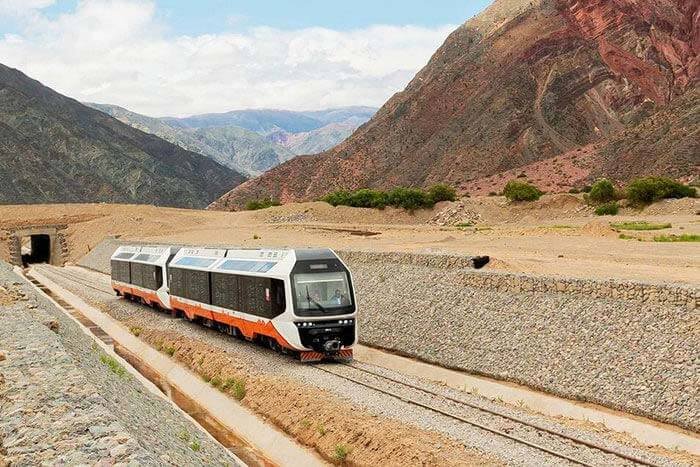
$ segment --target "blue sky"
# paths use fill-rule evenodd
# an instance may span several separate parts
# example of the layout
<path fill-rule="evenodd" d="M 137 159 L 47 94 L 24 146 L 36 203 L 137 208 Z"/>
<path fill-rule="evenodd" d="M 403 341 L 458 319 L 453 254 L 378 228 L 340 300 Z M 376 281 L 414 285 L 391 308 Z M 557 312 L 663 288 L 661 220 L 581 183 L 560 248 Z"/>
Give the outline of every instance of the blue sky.
<path fill-rule="evenodd" d="M 352 1 L 332 0 L 157 0 L 158 14 L 173 34 L 197 35 L 261 25 L 284 29 L 295 29 L 319 26 L 337 30 L 355 29 L 375 24 L 416 25 L 431 27 L 439 25 L 461 23 L 487 6 L 491 2 L 487 0 L 356 0 Z M 50 18 L 74 10 L 78 0 L 59 0 L 44 10 Z"/>
<path fill-rule="evenodd" d="M 403 89 L 456 27 L 483 9 L 490 2 L 457 0 L 254 0 L 0 0 L 0 63 L 14 67 L 61 93 L 82 101 L 114 104 L 152 116 L 177 116 L 251 108 L 311 110 L 353 105 L 381 106 L 393 94 Z"/>

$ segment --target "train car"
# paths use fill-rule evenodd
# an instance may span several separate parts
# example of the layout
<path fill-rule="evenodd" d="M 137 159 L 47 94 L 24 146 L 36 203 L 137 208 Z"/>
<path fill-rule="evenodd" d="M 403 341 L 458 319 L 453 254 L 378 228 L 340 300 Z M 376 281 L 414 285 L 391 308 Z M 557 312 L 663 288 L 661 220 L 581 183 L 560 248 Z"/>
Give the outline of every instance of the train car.
<path fill-rule="evenodd" d="M 155 303 L 191 321 L 198 321 L 210 327 L 251 340 L 263 341 L 276 349 L 297 354 L 302 361 L 318 361 L 328 358 L 348 360 L 352 358 L 352 348 L 357 341 L 356 304 L 350 271 L 331 249 L 254 250 L 241 249 L 182 248 L 176 251 L 170 247 L 170 256 L 163 252 L 157 263 L 164 265 L 165 272 L 160 289 L 168 298 Z M 153 295 L 143 296 L 151 290 L 143 286 L 134 287 L 134 277 L 125 277 L 126 268 L 119 261 L 134 264 L 138 261 L 150 260 L 148 264 L 155 265 L 157 259 L 140 256 L 145 254 L 156 255 L 155 250 L 144 253 L 145 248 L 123 247 L 114 254 L 112 267 L 113 287 L 122 295 L 140 298 L 150 304 L 154 304 Z M 156 286 L 158 282 L 145 285 Z"/>
<path fill-rule="evenodd" d="M 167 264 L 175 255 L 180 248 L 174 247 L 152 247 L 122 246 L 117 249 L 111 258 L 112 286 L 117 295 L 136 299 L 150 306 L 166 309 L 170 309 L 170 297 L 168 291 L 168 278 L 166 272 Z"/>

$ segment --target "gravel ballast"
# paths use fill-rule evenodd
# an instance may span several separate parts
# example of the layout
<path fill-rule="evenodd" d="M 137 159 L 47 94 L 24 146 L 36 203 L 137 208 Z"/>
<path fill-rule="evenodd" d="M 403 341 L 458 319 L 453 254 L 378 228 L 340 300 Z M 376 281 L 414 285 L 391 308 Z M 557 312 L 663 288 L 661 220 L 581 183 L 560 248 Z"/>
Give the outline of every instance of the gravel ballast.
<path fill-rule="evenodd" d="M 6 263 L 0 262 L 0 287 L 20 296 L 20 300 L 0 308 L 4 326 L 0 327 L 0 351 L 7 357 L 0 364 L 4 385 L 0 385 L 0 439 L 8 460 L 14 465 L 37 465 L 43 462 L 53 465 L 103 464 L 158 465 L 235 465 L 236 461 L 224 448 L 209 437 L 168 401 L 152 393 L 108 356 L 80 326 L 17 276 Z"/>

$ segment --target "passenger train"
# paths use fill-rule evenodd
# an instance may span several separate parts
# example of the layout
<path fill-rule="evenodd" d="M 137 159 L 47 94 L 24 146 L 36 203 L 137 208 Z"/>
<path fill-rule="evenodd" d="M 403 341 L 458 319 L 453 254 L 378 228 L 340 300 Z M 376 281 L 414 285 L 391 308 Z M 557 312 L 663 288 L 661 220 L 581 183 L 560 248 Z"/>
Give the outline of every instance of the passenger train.
<path fill-rule="evenodd" d="M 156 247 L 120 246 L 111 257 L 111 285 L 117 295 L 140 301 L 155 308 L 170 310 L 172 314 L 246 339 L 264 342 L 275 349 L 296 354 L 305 362 L 333 359 L 350 360 L 357 340 L 356 303 L 350 271 L 331 249 L 221 249 L 162 246 Z"/>

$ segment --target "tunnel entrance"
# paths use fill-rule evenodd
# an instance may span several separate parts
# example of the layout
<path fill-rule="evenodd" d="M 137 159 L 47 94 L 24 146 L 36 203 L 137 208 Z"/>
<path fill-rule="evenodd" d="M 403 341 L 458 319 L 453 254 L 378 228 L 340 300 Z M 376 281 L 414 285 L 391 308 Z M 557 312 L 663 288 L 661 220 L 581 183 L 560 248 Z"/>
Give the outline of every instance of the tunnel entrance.
<path fill-rule="evenodd" d="M 21 259 L 24 266 L 35 263 L 51 263 L 51 252 L 52 248 L 51 241 L 51 236 L 47 234 L 35 234 L 28 237 L 22 237 Z"/>
<path fill-rule="evenodd" d="M 33 263 L 45 263 L 62 267 L 68 257 L 68 246 L 66 237 L 63 232 L 68 226 L 61 224 L 53 224 L 51 225 L 42 225 L 24 226 L 0 232 L 4 236 L 7 249 L 7 254 L 10 264 L 26 267 Z M 0 258 L 6 256 L 0 251 Z M 0 249 L 3 244 L 0 240 Z"/>

